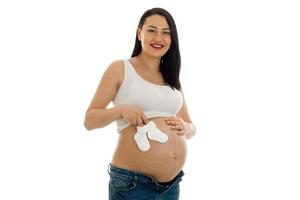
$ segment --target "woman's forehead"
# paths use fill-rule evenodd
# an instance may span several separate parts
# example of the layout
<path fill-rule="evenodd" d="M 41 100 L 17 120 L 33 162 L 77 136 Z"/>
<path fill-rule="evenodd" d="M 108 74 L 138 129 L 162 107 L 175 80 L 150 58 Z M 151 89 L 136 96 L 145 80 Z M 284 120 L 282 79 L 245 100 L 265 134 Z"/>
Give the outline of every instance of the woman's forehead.
<path fill-rule="evenodd" d="M 169 28 L 169 26 L 164 16 L 158 15 L 152 15 L 148 17 L 147 17 L 145 21 L 144 26 L 153 26 L 159 28 Z"/>

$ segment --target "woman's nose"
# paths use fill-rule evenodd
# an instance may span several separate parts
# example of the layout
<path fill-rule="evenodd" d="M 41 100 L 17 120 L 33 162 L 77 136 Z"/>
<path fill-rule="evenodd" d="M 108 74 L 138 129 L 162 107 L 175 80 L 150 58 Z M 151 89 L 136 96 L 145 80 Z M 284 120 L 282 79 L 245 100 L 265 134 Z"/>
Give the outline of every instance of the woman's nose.
<path fill-rule="evenodd" d="M 161 33 L 158 32 L 155 36 L 154 39 L 155 42 L 161 42 L 162 40 Z"/>

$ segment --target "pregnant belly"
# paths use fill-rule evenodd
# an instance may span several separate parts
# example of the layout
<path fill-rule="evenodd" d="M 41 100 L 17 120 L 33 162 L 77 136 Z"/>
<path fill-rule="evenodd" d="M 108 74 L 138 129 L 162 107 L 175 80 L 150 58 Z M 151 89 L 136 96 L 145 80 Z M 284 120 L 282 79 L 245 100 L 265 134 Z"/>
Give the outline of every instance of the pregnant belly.
<path fill-rule="evenodd" d="M 184 163 L 186 159 L 186 154 L 187 150 L 184 136 L 177 135 L 176 131 L 170 129 L 170 126 L 165 123 L 165 117 L 160 117 L 149 119 L 154 122 L 155 122 L 157 127 L 164 133 L 168 135 L 168 141 L 164 143 L 160 143 L 153 140 L 149 140 L 150 145 L 150 149 L 144 152 L 139 149 L 134 139 L 134 135 L 136 132 L 136 126 L 130 126 L 123 130 L 120 134 L 119 141 L 115 152 L 113 157 L 112 164 L 123 168 L 131 170 L 138 171 L 154 178 L 158 181 L 163 182 L 169 181 L 173 179 L 180 171 L 183 167 Z"/>

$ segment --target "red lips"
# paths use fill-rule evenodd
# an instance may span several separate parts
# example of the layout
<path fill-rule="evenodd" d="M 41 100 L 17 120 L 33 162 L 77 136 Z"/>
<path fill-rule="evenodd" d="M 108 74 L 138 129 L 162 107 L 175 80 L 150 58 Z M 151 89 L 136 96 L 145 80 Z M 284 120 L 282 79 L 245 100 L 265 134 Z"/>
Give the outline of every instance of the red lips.
<path fill-rule="evenodd" d="M 162 49 L 164 46 L 165 45 L 159 44 L 151 44 L 152 47 L 156 49 Z"/>

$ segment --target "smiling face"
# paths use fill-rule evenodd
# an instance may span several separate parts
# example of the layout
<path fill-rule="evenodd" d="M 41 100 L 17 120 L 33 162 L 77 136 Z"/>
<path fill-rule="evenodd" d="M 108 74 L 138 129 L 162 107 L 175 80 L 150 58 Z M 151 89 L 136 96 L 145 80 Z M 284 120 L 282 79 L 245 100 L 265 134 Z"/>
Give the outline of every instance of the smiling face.
<path fill-rule="evenodd" d="M 171 43 L 171 35 L 170 28 L 166 20 L 163 16 L 155 14 L 146 18 L 145 22 L 142 27 L 142 29 L 138 29 L 138 38 L 141 42 L 142 49 L 142 53 L 144 53 L 151 57 L 160 58 L 169 50 Z"/>

